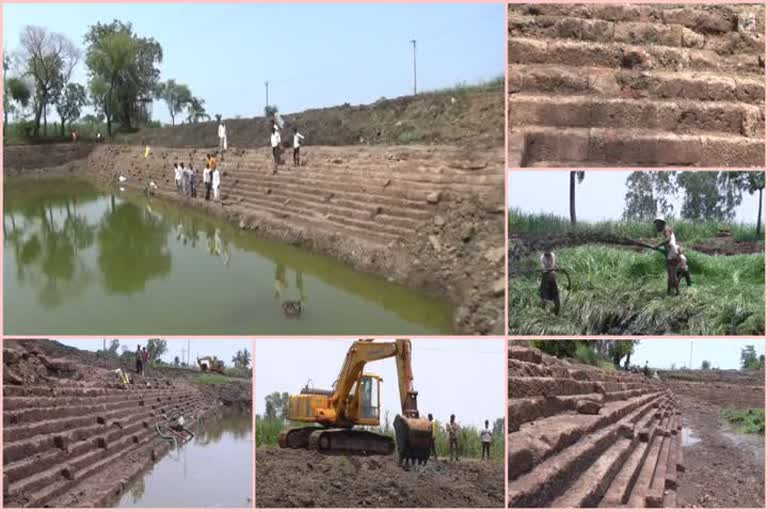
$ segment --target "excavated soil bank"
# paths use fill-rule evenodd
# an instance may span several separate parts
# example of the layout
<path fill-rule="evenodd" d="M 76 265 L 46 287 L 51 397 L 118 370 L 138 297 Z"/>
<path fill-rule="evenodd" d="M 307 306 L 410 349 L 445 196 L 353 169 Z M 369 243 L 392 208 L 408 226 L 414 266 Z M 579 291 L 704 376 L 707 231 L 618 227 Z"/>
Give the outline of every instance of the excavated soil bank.
<path fill-rule="evenodd" d="M 484 334 L 503 332 L 504 293 L 503 154 L 498 150 L 470 150 L 447 146 L 423 146 L 305 147 L 303 165 L 298 168 L 286 165 L 274 176 L 268 151 L 231 149 L 222 162 L 222 204 L 180 197 L 175 191 L 172 167 L 174 161 L 193 162 L 199 168 L 208 149 L 185 150 L 155 147 L 146 160 L 140 147 L 97 145 L 86 158 L 55 166 L 53 161 L 44 169 L 16 165 L 30 160 L 22 154 L 41 148 L 7 147 L 4 158 L 5 175 L 31 178 L 56 175 L 82 177 L 110 185 L 118 174 L 128 177 L 123 186 L 140 191 L 151 181 L 157 185 L 156 195 L 196 207 L 261 236 L 282 240 L 336 258 L 358 270 L 372 273 L 450 301 L 455 306 L 453 321 L 455 332 Z M 56 158 L 63 152 L 55 146 L 49 146 Z"/>
<path fill-rule="evenodd" d="M 204 419 L 210 421 L 220 414 L 225 403 L 250 408 L 250 381 L 244 381 L 229 388 L 212 389 L 155 368 L 149 370 L 146 377 L 131 375 L 132 383 L 120 386 L 112 370 L 120 367 L 119 360 L 79 351 L 50 340 L 5 340 L 3 346 L 3 473 L 4 507 L 103 507 L 113 505 L 136 478 L 162 458 L 173 446 L 155 432 L 156 423 L 162 414 L 180 412 L 190 425 Z"/>
<path fill-rule="evenodd" d="M 509 473 L 510 477 L 509 498 L 511 507 L 684 507 L 762 507 L 764 491 L 764 436 L 740 434 L 721 419 L 722 408 L 763 408 L 764 397 L 762 372 L 707 371 L 661 372 L 662 380 L 648 379 L 641 375 L 600 369 L 551 357 L 518 341 L 509 344 Z M 594 403 L 592 411 L 585 403 Z"/>
<path fill-rule="evenodd" d="M 492 461 L 462 460 L 458 462 L 432 461 L 423 466 L 416 466 L 408 470 L 401 469 L 392 456 L 330 456 L 311 451 L 269 448 L 256 451 L 256 508 L 332 507 L 339 508 L 422 508 L 435 507 L 458 508 L 503 508 L 504 482 L 503 462 Z"/>
<path fill-rule="evenodd" d="M 763 5 L 731 4 L 713 5 L 667 4 L 585 5 L 580 4 L 510 4 L 508 14 L 509 96 L 509 167 L 697 166 L 758 167 L 763 166 L 765 131 L 764 104 L 765 10 Z"/>

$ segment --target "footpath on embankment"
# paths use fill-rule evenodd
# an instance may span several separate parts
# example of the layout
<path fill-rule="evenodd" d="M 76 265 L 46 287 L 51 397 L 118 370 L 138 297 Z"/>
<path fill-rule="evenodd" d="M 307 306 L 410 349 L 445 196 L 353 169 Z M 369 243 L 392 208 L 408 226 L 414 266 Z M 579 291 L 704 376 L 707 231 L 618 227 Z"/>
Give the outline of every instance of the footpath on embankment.
<path fill-rule="evenodd" d="M 120 359 L 75 350 L 51 340 L 5 340 L 3 349 L 3 507 L 111 507 L 137 478 L 174 447 L 158 433 L 156 425 L 165 416 L 181 414 L 190 426 L 203 419 L 212 420 L 228 406 L 251 410 L 251 381 L 233 379 L 228 385 L 201 385 L 180 376 L 178 372 L 166 372 L 157 368 L 150 369 L 146 377 L 131 375 L 131 384 L 121 385 L 113 371 L 120 366 Z"/>

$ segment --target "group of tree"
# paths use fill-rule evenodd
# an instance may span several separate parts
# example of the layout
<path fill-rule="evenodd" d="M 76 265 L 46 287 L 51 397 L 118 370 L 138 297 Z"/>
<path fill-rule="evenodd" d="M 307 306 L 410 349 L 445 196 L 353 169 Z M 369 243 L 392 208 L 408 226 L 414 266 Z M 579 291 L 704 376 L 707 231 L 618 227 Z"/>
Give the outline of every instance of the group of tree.
<path fill-rule="evenodd" d="M 764 369 L 765 365 L 765 356 L 763 355 L 758 356 L 753 345 L 746 345 L 741 350 L 741 365 L 742 369 Z"/>
<path fill-rule="evenodd" d="M 231 360 L 235 368 L 246 369 L 250 367 L 251 361 L 251 353 L 246 349 L 238 350 Z"/>
<path fill-rule="evenodd" d="M 732 221 L 745 193 L 759 195 L 756 228 L 756 234 L 760 236 L 761 228 L 763 191 L 765 187 L 765 174 L 759 171 L 705 172 L 636 172 L 630 173 L 626 183 L 625 206 L 623 216 L 625 220 L 641 220 L 652 219 L 658 216 L 670 216 L 676 213 L 682 218 L 698 221 L 708 220 L 721 221 Z M 585 180 L 585 171 L 571 171 L 569 178 L 570 220 L 573 225 L 577 223 L 576 206 L 576 186 Z M 682 202 L 679 213 L 674 211 L 674 199 L 682 195 Z"/>
<path fill-rule="evenodd" d="M 80 49 L 66 36 L 38 26 L 25 26 L 21 34 L 18 48 L 12 53 L 3 55 L 4 87 L 4 124 L 7 128 L 9 114 L 15 115 L 16 119 L 25 119 L 31 115 L 29 135 L 48 135 L 49 111 L 55 110 L 60 120 L 60 134 L 65 135 L 66 126 L 79 119 L 84 108 L 91 105 L 95 113 L 82 117 L 84 122 L 106 122 L 107 134 L 112 135 L 115 124 L 126 130 L 131 130 L 150 121 L 151 106 L 153 99 L 163 99 L 168 106 L 173 124 L 180 113 L 187 111 L 187 122 L 194 123 L 211 117 L 205 112 L 204 101 L 192 95 L 188 86 L 169 80 L 161 83 L 159 66 L 163 58 L 162 48 L 155 39 L 136 35 L 131 24 L 116 20 L 109 23 L 100 23 L 90 26 L 84 37 L 84 50 Z M 86 64 L 88 80 L 86 84 L 75 83 L 72 79 L 75 69 L 82 60 Z"/>
<path fill-rule="evenodd" d="M 595 364 L 600 360 L 609 361 L 617 368 L 623 367 L 627 371 L 630 367 L 630 360 L 638 341 L 630 340 L 597 340 L 593 341 L 563 340 L 538 340 L 531 343 L 536 347 L 544 352 L 559 358 L 575 358 L 590 364 Z"/>

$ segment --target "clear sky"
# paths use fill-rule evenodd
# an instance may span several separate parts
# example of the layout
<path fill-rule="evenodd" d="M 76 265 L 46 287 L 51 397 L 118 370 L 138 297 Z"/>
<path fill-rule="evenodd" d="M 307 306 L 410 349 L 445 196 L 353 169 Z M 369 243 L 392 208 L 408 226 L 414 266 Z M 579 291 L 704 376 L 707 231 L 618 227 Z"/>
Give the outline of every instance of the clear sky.
<path fill-rule="evenodd" d="M 422 414 L 432 413 L 439 421 L 446 422 L 453 412 L 460 424 L 480 426 L 486 418 L 491 422 L 505 414 L 505 398 L 507 387 L 505 380 L 506 344 L 499 338 L 472 340 L 443 338 L 437 339 L 420 338 L 413 340 L 413 358 L 414 386 L 418 394 L 419 409 Z M 330 389 L 337 377 L 348 349 L 355 339 L 337 340 L 324 339 L 308 340 L 258 340 L 255 345 L 255 405 L 257 414 L 264 413 L 264 397 L 275 391 L 297 394 L 310 378 L 314 387 Z M 367 364 L 364 371 L 382 376 L 382 422 L 387 409 L 391 423 L 400 410 L 398 381 L 394 358 Z"/>
<path fill-rule="evenodd" d="M 631 363 L 643 366 L 647 360 L 650 367 L 662 369 L 669 369 L 673 363 L 678 368 L 683 366 L 691 368 L 700 368 L 703 360 L 707 360 L 715 367 L 722 369 L 739 369 L 741 349 L 748 345 L 753 345 L 758 356 L 765 354 L 765 342 L 760 339 L 751 340 L 739 339 L 699 339 L 695 340 L 675 339 L 645 339 L 640 342 L 631 358 Z"/>
<path fill-rule="evenodd" d="M 509 173 L 508 188 L 508 203 L 511 208 L 517 208 L 530 213 L 550 213 L 569 218 L 569 171 L 517 171 Z M 581 184 L 577 183 L 576 196 L 577 219 L 584 221 L 621 220 L 625 205 L 626 181 L 631 172 L 605 170 L 587 172 L 584 180 Z M 758 194 L 751 195 L 744 193 L 742 203 L 736 210 L 736 221 L 751 224 L 757 220 Z M 682 203 L 682 197 L 672 202 L 677 214 Z"/>
<path fill-rule="evenodd" d="M 369 103 L 381 98 L 412 94 L 412 39 L 417 39 L 418 88 L 427 90 L 503 76 L 505 63 L 505 6 L 501 4 L 213 4 L 14 4 L 3 5 L 3 45 L 13 51 L 18 47 L 20 33 L 25 25 L 38 25 L 63 34 L 83 48 L 83 37 L 90 25 L 115 19 L 133 23 L 136 34 L 154 38 L 163 46 L 162 80 L 172 79 L 190 86 L 193 94 L 204 99 L 209 114 L 222 113 L 226 117 L 263 115 L 266 79 L 270 81 L 270 99 L 284 114 L 322 106 Z M 170 123 L 165 105 L 155 102 L 154 117 Z M 80 64 L 74 80 L 85 83 L 86 67 Z"/>
<path fill-rule="evenodd" d="M 246 349 L 252 353 L 252 342 L 248 339 L 237 340 L 227 339 L 171 339 L 163 338 L 167 340 L 168 352 L 160 358 L 164 361 L 170 363 L 174 361 L 174 356 L 185 357 L 188 345 L 192 354 L 190 360 L 193 364 L 197 356 L 214 355 L 225 362 L 226 366 L 231 367 L 233 357 L 238 350 Z M 90 338 L 88 339 L 67 339 L 57 340 L 62 343 L 83 350 L 95 351 L 103 348 L 105 339 L 108 347 L 112 338 Z M 147 339 L 137 338 L 121 338 L 120 342 L 121 346 L 126 346 L 131 350 L 135 350 L 136 345 L 145 345 Z"/>

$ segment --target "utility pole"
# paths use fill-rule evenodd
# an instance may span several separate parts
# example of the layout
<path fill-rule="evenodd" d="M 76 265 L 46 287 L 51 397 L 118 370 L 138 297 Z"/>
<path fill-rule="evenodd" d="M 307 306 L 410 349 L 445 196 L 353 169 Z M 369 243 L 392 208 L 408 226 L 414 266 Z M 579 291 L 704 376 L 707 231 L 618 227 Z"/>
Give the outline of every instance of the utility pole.
<path fill-rule="evenodd" d="M 190 356 L 191 352 L 190 341 L 188 338 L 187 360 L 187 366 L 190 366 Z"/>
<path fill-rule="evenodd" d="M 266 94 L 265 107 L 265 111 L 266 113 L 266 109 L 269 105 L 269 81 L 265 81 L 265 90 Z"/>
<path fill-rule="evenodd" d="M 692 362 L 693 344 L 693 340 L 691 340 L 690 343 L 690 347 L 689 364 L 688 369 L 692 369 Z"/>
<path fill-rule="evenodd" d="M 413 94 L 416 95 L 417 93 L 417 74 L 416 51 L 416 39 L 410 40 L 413 50 Z"/>

